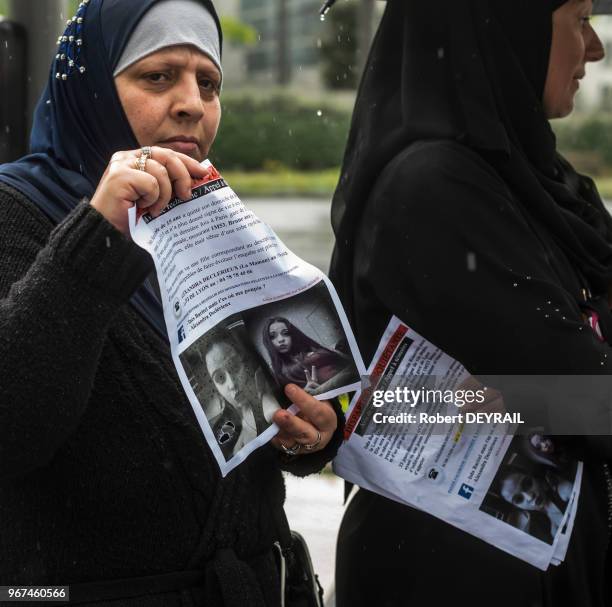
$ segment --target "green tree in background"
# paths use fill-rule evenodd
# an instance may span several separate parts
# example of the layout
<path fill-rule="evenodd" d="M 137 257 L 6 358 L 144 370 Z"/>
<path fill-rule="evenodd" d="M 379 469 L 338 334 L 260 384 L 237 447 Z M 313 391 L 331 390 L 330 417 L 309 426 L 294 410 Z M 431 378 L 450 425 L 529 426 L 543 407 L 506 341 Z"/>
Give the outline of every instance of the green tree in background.
<path fill-rule="evenodd" d="M 224 41 L 237 46 L 251 46 L 255 44 L 257 40 L 257 30 L 251 26 L 242 22 L 235 18 L 227 16 L 220 18 L 222 28 L 224 37 Z"/>
<path fill-rule="evenodd" d="M 225 170 L 276 170 L 289 169 L 305 171 L 319 170 L 337 167 L 343 153 L 350 120 L 350 111 L 338 109 L 329 105 L 305 100 L 292 96 L 278 94 L 258 99 L 243 94 L 235 95 L 224 93 L 222 97 L 223 115 L 219 132 L 212 151 L 211 159 Z"/>

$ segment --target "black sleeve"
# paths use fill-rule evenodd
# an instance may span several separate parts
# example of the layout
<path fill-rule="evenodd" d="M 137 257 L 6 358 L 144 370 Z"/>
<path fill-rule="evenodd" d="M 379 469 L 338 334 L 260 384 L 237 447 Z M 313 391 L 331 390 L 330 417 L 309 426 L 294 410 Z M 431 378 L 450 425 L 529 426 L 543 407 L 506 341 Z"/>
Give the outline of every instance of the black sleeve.
<path fill-rule="evenodd" d="M 575 298 L 564 287 L 559 274 L 565 259 L 559 250 L 551 249 L 524 216 L 502 181 L 484 161 L 462 146 L 448 143 L 405 153 L 396 159 L 376 185 L 362 221 L 355 259 L 355 306 L 359 311 L 357 332 L 366 357 L 371 356 L 392 313 L 466 367 L 473 374 L 505 375 L 534 373 L 551 375 L 598 374 L 611 375 L 612 359 L 609 344 L 600 342 L 584 320 Z M 611 383 L 606 380 L 593 389 L 589 397 L 574 403 L 577 422 L 591 428 L 598 423 L 604 434 L 610 434 Z M 555 406 L 554 383 L 542 386 L 536 395 L 519 390 L 504 395 L 508 409 L 520 411 L 525 403 L 535 404 L 539 411 L 530 410 L 532 421 L 546 419 Z"/>
<path fill-rule="evenodd" d="M 109 323 L 151 269 L 150 256 L 121 234 L 88 204 L 81 204 L 49 234 L 49 227 L 42 215 L 16 193 L 4 187 L 0 191 L 0 410 L 0 479 L 14 478 L 46 463 L 77 426 L 88 402 Z"/>

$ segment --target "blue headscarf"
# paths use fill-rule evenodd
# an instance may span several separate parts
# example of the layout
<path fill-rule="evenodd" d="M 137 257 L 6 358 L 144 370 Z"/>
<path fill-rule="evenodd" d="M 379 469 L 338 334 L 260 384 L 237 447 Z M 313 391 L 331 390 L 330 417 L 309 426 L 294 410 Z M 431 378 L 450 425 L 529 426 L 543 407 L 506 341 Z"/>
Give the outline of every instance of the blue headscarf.
<path fill-rule="evenodd" d="M 51 66 L 49 80 L 35 110 L 30 145 L 31 153 L 15 162 L 0 166 L 0 179 L 25 195 L 55 224 L 61 222 L 83 198 L 92 197 L 113 153 L 140 147 L 126 117 L 115 86 L 113 72 L 133 31 L 146 12 L 159 0 L 89 0 L 81 3 L 77 14 L 58 41 L 58 53 Z M 163 337 L 167 339 L 161 304 L 150 285 L 145 283 L 134 294 L 130 302 Z M 218 17 L 211 0 L 198 0 L 215 19 L 222 44 L 222 33 Z"/>

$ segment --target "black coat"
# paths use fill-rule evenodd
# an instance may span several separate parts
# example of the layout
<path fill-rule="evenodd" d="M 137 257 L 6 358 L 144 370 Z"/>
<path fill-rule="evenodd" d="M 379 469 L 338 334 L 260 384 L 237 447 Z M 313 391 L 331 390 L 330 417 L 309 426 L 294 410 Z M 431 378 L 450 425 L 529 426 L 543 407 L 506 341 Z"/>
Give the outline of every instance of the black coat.
<path fill-rule="evenodd" d="M 365 360 L 370 360 L 391 315 L 395 315 L 461 363 L 472 373 L 564 373 L 612 371 L 610 345 L 601 342 L 583 320 L 577 295 L 585 285 L 546 228 L 524 213 L 506 184 L 482 157 L 461 144 L 441 140 L 412 143 L 388 165 L 374 184 L 357 229 L 352 264 L 352 288 L 344 293 L 351 310 L 357 339 Z M 609 585 L 610 573 L 606 559 L 609 538 L 606 484 L 603 465 L 609 455 L 609 438 L 598 443 L 577 438 L 578 452 L 586 461 L 575 526 L 565 563 L 543 572 L 431 516 L 362 490 L 352 500 L 343 521 L 338 542 L 337 607 L 432 605 L 446 604 L 507 607 L 561 606 L 600 607 L 610 604 Z M 578 405 L 587 417 L 595 403 L 584 402 Z M 336 264 L 334 273 L 341 276 L 345 266 Z"/>
<path fill-rule="evenodd" d="M 120 600 L 112 605 L 278 605 L 279 581 L 271 546 L 278 537 L 284 490 L 278 453 L 270 446 L 262 448 L 223 480 L 177 377 L 167 345 L 129 303 L 130 296 L 152 269 L 152 258 L 116 230 L 88 204 L 81 204 L 55 228 L 23 195 L 1 183 L 0 198 L 0 585 L 61 585 L 105 582 L 99 595 L 84 589 L 81 597 L 112 596 Z M 339 433 L 324 452 L 297 458 L 288 468 L 301 475 L 318 470 L 335 454 Z M 159 576 L 186 571 L 195 573 L 168 580 Z M 109 590 L 106 581 L 127 579 Z M 134 578 L 151 577 L 155 579 L 135 583 Z"/>

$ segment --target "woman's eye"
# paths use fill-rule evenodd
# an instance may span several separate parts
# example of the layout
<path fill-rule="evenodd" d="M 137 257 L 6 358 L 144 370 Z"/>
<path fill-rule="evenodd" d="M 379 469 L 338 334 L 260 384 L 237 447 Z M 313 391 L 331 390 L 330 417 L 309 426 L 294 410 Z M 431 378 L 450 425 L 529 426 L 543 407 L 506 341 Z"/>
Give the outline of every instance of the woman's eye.
<path fill-rule="evenodd" d="M 166 82 L 169 78 L 168 74 L 160 72 L 158 73 L 151 73 L 146 75 L 145 78 L 150 82 L 155 84 L 162 83 Z"/>
<path fill-rule="evenodd" d="M 585 27 L 588 25 L 589 25 L 591 18 L 590 14 L 589 16 L 582 17 L 580 20 L 583 27 Z"/>
<path fill-rule="evenodd" d="M 201 79 L 199 82 L 199 86 L 206 91 L 211 93 L 214 92 L 218 92 L 218 84 L 214 81 L 208 78 L 204 78 L 206 79 Z"/>

